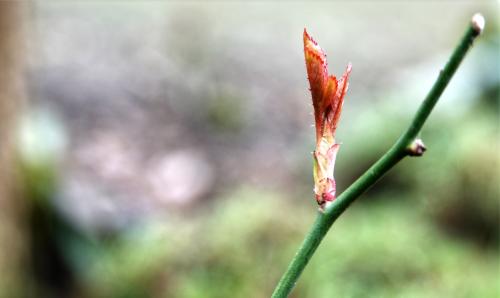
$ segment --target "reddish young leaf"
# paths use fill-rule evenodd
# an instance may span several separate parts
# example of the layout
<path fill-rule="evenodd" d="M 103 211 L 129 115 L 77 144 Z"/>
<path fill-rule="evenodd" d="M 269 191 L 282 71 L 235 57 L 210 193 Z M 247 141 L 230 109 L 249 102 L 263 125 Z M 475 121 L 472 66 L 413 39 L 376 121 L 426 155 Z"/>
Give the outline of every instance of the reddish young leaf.
<path fill-rule="evenodd" d="M 303 39 L 304 43 L 304 52 L 308 77 L 313 104 L 316 132 L 316 149 L 313 154 L 314 162 L 314 177 L 315 185 L 314 189 L 316 200 L 323 209 L 326 203 L 334 200 L 336 188 L 333 173 L 336 155 L 340 145 L 335 143 L 335 133 L 340 117 L 343 104 L 343 100 L 348 88 L 348 81 L 351 70 L 351 64 L 349 64 L 343 76 L 339 80 L 333 75 L 328 75 L 326 55 L 321 48 L 304 29 Z"/>

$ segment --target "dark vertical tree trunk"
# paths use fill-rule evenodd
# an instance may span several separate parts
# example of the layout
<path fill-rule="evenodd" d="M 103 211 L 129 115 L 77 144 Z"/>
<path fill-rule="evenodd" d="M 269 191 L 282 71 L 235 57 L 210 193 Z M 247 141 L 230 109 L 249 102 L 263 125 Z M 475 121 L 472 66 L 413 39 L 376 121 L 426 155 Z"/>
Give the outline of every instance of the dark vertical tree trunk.
<path fill-rule="evenodd" d="M 24 5 L 22 1 L 0 1 L 0 297 L 16 297 L 20 295 L 21 284 L 23 280 L 22 274 L 25 248 L 24 229 L 22 225 L 21 201 L 16 198 L 15 141 L 18 118 L 24 95 L 23 82 L 23 54 L 24 50 L 23 37 L 23 15 Z"/>

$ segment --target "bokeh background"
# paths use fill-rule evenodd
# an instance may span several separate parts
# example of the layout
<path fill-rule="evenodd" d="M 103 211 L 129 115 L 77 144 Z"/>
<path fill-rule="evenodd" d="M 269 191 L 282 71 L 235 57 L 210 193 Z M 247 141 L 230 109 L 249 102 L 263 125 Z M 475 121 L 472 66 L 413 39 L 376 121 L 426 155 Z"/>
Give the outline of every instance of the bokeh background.
<path fill-rule="evenodd" d="M 335 223 L 294 290 L 293 297 L 499 297 L 499 266 L 499 5 L 497 1 L 433 1 L 276 2 L 197 2 L 187 3 L 119 1 L 2 2 L 0 100 L 2 148 L 0 178 L 0 297 L 268 297 L 314 219 L 317 208 L 312 195 L 313 118 L 303 56 L 302 33 L 305 26 L 328 54 L 330 72 L 341 74 L 349 61 L 354 65 L 337 138 L 343 143 L 337 159 L 336 177 L 340 193 L 398 139 L 474 14 L 481 11 L 487 19 L 486 28 L 440 100 L 421 134 L 428 150 L 423 157 L 405 159 L 360 199 Z"/>

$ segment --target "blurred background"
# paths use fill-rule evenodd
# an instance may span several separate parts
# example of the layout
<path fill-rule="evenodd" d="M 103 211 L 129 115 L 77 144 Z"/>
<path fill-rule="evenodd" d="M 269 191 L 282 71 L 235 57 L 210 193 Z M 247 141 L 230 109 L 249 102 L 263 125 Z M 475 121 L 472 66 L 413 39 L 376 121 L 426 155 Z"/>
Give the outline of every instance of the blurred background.
<path fill-rule="evenodd" d="M 499 66 L 499 5 L 497 1 L 394 1 L 313 3 L 291 2 L 203 2 L 181 3 L 120 1 L 58 2 L 0 2 L 0 297 L 268 297 L 315 217 L 317 208 L 312 192 L 313 115 L 303 56 L 302 34 L 304 26 L 327 52 L 330 72 L 340 75 L 349 61 L 354 65 L 337 138 L 342 144 L 335 167 L 339 193 L 345 189 L 394 142 L 410 120 L 476 11 L 486 16 L 486 28 L 441 99 L 420 135 L 429 149 L 423 157 L 405 159 L 354 204 L 333 226 L 294 290 L 293 297 L 499 297 Z"/>

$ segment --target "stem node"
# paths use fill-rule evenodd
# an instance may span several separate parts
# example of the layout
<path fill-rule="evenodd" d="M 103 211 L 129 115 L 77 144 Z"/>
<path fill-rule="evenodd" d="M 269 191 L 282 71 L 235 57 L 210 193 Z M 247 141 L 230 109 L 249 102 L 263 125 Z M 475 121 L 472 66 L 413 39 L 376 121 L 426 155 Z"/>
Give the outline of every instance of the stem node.
<path fill-rule="evenodd" d="M 414 139 L 412 143 L 407 147 L 406 152 L 407 152 L 409 156 L 417 157 L 422 156 L 427 149 L 425 145 L 421 139 L 419 138 L 415 139 Z"/>

